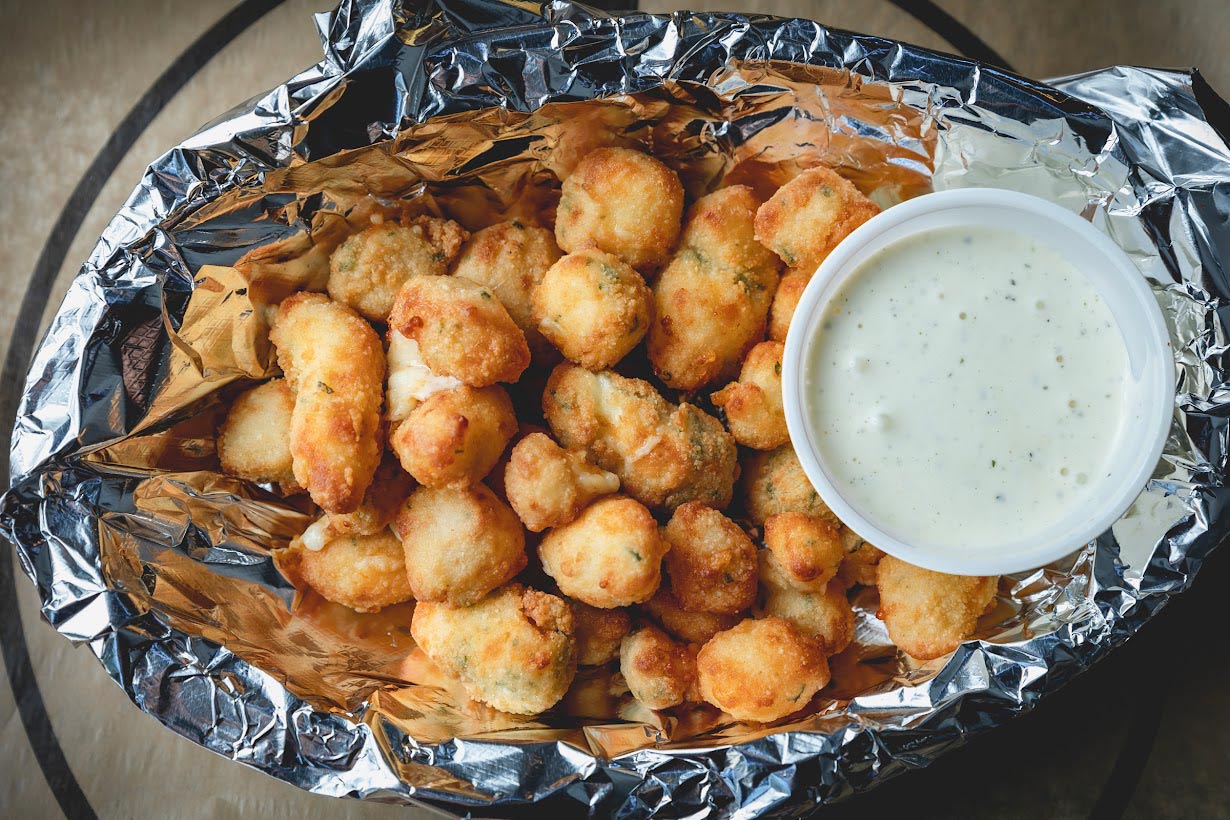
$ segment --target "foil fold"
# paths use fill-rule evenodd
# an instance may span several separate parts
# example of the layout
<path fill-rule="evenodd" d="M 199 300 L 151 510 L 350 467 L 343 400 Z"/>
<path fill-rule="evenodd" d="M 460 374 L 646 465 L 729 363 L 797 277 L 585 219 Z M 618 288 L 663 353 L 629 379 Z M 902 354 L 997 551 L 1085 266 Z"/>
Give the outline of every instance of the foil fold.
<path fill-rule="evenodd" d="M 14 430 L 10 489 L 0 502 L 0 525 L 38 589 L 44 618 L 68 638 L 88 645 L 137 706 L 197 744 L 314 792 L 497 814 L 531 800 L 555 810 L 625 817 L 801 813 L 866 790 L 1026 711 L 1122 642 L 1190 585 L 1204 558 L 1230 530 L 1227 489 L 1230 208 L 1230 110 L 1196 74 L 1119 66 L 1042 84 L 960 58 L 800 20 L 730 14 L 607 15 L 564 1 L 443 0 L 411 6 L 388 0 L 347 0 L 316 20 L 325 53 L 320 63 L 217 119 L 152 164 L 75 279 L 31 364 Z M 564 705 L 539 718 L 516 718 L 471 704 L 412 650 L 408 604 L 364 618 L 294 589 L 278 570 L 277 551 L 310 520 L 307 505 L 219 474 L 213 447 L 218 416 L 238 389 L 272 373 L 265 310 L 294 289 L 320 286 L 330 252 L 352 228 L 375 216 L 443 212 L 472 230 L 517 213 L 550 210 L 553 181 L 595 144 L 648 145 L 678 170 L 691 197 L 724 182 L 744 182 L 766 195 L 805 165 L 834 164 L 884 206 L 931 189 L 990 185 L 1045 195 L 1090 219 L 1129 253 L 1163 305 L 1175 345 L 1178 386 L 1172 433 L 1149 485 L 1125 516 L 1086 549 L 1048 567 L 1002 580 L 996 608 L 952 657 L 921 664 L 897 655 L 875 617 L 875 591 L 859 592 L 856 646 L 834 659 L 834 680 L 807 717 L 770 728 L 727 723 L 710 708 L 655 715 L 611 690 L 608 672 L 584 669 Z"/>

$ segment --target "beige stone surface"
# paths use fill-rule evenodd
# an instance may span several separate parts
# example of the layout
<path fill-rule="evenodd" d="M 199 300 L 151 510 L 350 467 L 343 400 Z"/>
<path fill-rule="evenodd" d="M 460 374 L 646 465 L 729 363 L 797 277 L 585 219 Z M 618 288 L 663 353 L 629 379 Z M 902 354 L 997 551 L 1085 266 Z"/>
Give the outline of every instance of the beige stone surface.
<path fill-rule="evenodd" d="M 7 227 L 0 248 L 0 331 L 11 326 L 38 254 L 68 195 L 116 124 L 170 62 L 234 4 L 231 0 L 93 2 L 0 0 L 0 111 L 0 220 Z M 61 745 L 94 810 L 102 817 L 255 817 L 270 818 L 427 816 L 425 812 L 313 796 L 211 754 L 178 737 L 132 707 L 85 648 L 75 648 L 38 619 L 33 587 L 20 578 L 18 597 L 36 675 Z M 1081 3 L 1047 0 L 989 3 L 972 0 L 940 0 L 945 7 L 1027 75 L 1051 76 L 1117 63 L 1202 67 L 1215 88 L 1230 92 L 1230 59 L 1223 44 L 1230 27 L 1230 5 L 1216 0 L 1091 0 Z M 166 106 L 112 174 L 68 250 L 47 315 L 53 313 L 67 282 L 151 159 L 195 130 L 200 123 L 317 60 L 320 51 L 310 16 L 329 0 L 291 0 L 278 7 L 219 54 Z M 56 817 L 60 812 L 35 763 L 5 678 L 0 688 L 0 816 Z M 835 25 L 951 50 L 948 44 L 887 0 L 774 0 L 744 6 L 761 12 L 810 17 Z M 1048 785 L 1040 791 L 1055 816 L 1077 816 L 1088 810 L 1088 801 L 1062 778 L 1062 770 L 1097 759 L 1088 771 L 1097 780 L 1110 766 L 1097 748 L 1084 755 L 1070 747 L 1045 773 Z M 1166 718 L 1185 727 L 1191 744 L 1172 734 L 1159 742 L 1158 752 L 1196 767 L 1209 746 L 1227 745 L 1224 726 L 1209 726 L 1182 709 Z M 668 3 L 646 0 L 645 9 L 737 7 L 738 3 Z M 1144 782 L 1164 790 L 1168 770 L 1152 765 Z M 1195 780 L 1204 795 L 1226 786 L 1207 772 Z M 1037 806 L 1021 805 L 1007 813 L 1008 800 L 994 804 L 1008 814 L 1038 817 Z M 1195 817 L 1206 804 L 1189 794 L 1182 808 Z M 0 352 L 8 342 L 8 332 L 0 332 Z"/>

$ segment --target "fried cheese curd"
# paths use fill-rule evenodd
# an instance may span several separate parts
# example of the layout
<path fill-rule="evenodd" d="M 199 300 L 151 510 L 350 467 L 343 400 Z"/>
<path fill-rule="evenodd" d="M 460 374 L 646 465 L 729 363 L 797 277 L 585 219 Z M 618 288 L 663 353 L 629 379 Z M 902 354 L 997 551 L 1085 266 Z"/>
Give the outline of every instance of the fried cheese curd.
<path fill-rule="evenodd" d="M 524 335 L 494 293 L 486 287 L 456 276 L 419 276 L 408 279 L 398 292 L 389 317 L 390 328 L 416 343 L 418 355 L 433 375 L 453 378 L 472 387 L 484 387 L 500 382 L 515 382 L 530 363 L 530 352 Z"/>
<path fill-rule="evenodd" d="M 296 398 L 288 432 L 295 480 L 306 489 L 315 503 L 328 513 L 349 513 L 358 508 L 380 462 L 382 448 L 380 438 L 380 414 L 384 393 L 385 356 L 380 340 L 371 326 L 351 309 L 320 294 L 300 292 L 282 301 L 269 337 L 276 348 L 278 361 Z"/>
<path fill-rule="evenodd" d="M 397 515 L 393 526 L 404 547 L 406 570 L 410 585 L 417 601 L 446 601 L 455 606 L 468 606 L 515 576 L 527 565 L 524 530 L 513 512 L 484 485 L 476 484 L 463 489 L 420 487 L 411 494 Z"/>
<path fill-rule="evenodd" d="M 785 343 L 789 327 L 804 289 L 809 281 L 809 276 L 792 271 L 781 278 L 770 309 L 768 325 L 768 336 L 770 340 Z"/>
<path fill-rule="evenodd" d="M 222 470 L 227 474 L 252 481 L 277 483 L 284 492 L 293 492 L 299 488 L 294 476 L 289 434 L 294 406 L 294 395 L 285 379 L 278 378 L 260 384 L 238 395 L 233 402 L 220 428 L 217 441 L 217 451 Z"/>
<path fill-rule="evenodd" d="M 678 507 L 662 532 L 670 545 L 665 564 L 674 598 L 684 609 L 730 614 L 742 612 L 754 603 L 757 591 L 757 548 L 741 527 L 718 511 L 697 502 L 689 502 Z"/>
<path fill-rule="evenodd" d="M 689 404 L 675 405 L 663 398 L 649 382 L 624 377 L 607 370 L 596 374 L 568 362 L 554 368 L 543 396 L 543 412 L 558 441 L 568 449 L 582 448 L 596 465 L 617 475 L 625 492 L 647 506 L 670 510 L 689 501 L 698 501 L 718 509 L 728 506 L 739 469 L 735 442 L 718 420 Z"/>
<path fill-rule="evenodd" d="M 978 619 L 993 602 L 999 577 L 965 576 L 951 575 L 917 567 L 886 554 L 878 564 L 877 578 L 880 600 L 878 616 L 884 622 L 891 640 L 905 653 L 919 660 L 931 660 L 948 654 L 973 635 Z"/>
<path fill-rule="evenodd" d="M 565 595 L 595 607 L 607 609 L 626 606 L 650 599 L 660 586 L 662 560 L 670 547 L 659 531 L 658 524 L 646 507 L 631 498 L 615 496 L 596 500 L 571 523 L 550 530 L 541 541 L 538 552 L 544 570 L 556 583 Z"/>
<path fill-rule="evenodd" d="M 577 661 L 580 666 L 600 666 L 619 656 L 621 642 L 631 627 L 631 619 L 627 611 L 622 609 L 600 609 L 576 600 L 568 599 L 568 603 L 572 610 L 576 645 Z"/>
<path fill-rule="evenodd" d="M 787 444 L 774 450 L 753 452 L 743 463 L 743 474 L 741 482 L 741 493 L 749 520 L 761 526 L 769 516 L 784 512 L 800 512 L 836 520 L 810 483 L 791 445 Z"/>
<path fill-rule="evenodd" d="M 460 225 L 450 220 L 421 216 L 403 224 L 390 221 L 381 222 L 349 237 L 331 254 L 327 289 L 331 299 L 348 305 L 367 318 L 376 321 L 386 321 L 401 284 L 414 275 L 444 275 L 469 235 Z"/>
<path fill-rule="evenodd" d="M 694 649 L 676 642 L 662 630 L 652 625 L 643 625 L 623 638 L 619 651 L 620 670 L 633 697 L 650 709 L 668 709 L 689 700 L 699 700 L 696 688 L 696 653 Z"/>
<path fill-rule="evenodd" d="M 556 215 L 555 234 L 558 245 L 566 254 L 593 248 L 616 256 L 641 272 L 652 271 L 666 261 L 674 247 L 679 234 L 684 201 L 684 190 L 675 172 L 650 155 L 630 148 L 604 147 L 589 152 L 563 182 Z"/>
<path fill-rule="evenodd" d="M 536 356 L 547 349 L 547 344 L 537 329 L 532 312 L 532 292 L 549 268 L 561 258 L 561 252 L 551 231 L 539 225 L 513 220 L 495 224 L 477 231 L 463 247 L 453 269 L 453 275 L 477 283 L 492 291 L 524 334 L 532 351 Z"/>
<path fill-rule="evenodd" d="M 641 610 L 671 635 L 687 643 L 703 644 L 719 632 L 730 628 L 740 622 L 742 616 L 736 615 L 686 610 L 680 606 L 673 593 L 665 583 L 652 598 L 640 605 Z"/>
<path fill-rule="evenodd" d="M 377 612 L 385 607 L 412 599 L 412 590 L 407 577 L 405 558 L 401 542 L 386 528 L 377 532 L 363 535 L 344 535 L 328 541 L 319 549 L 306 548 L 299 539 L 292 543 L 292 549 L 298 548 L 297 569 L 304 582 L 327 600 L 346 606 L 360 613 Z"/>
<path fill-rule="evenodd" d="M 616 492 L 619 488 L 619 478 L 614 474 L 590 464 L 581 450 L 564 450 L 543 433 L 534 432 L 525 436 L 513 447 L 504 475 L 504 488 L 509 503 L 527 529 L 534 532 L 569 523 L 595 498 Z"/>
<path fill-rule="evenodd" d="M 718 633 L 703 646 L 697 657 L 699 691 L 704 700 L 727 713 L 737 720 L 756 722 L 775 721 L 803 708 L 815 693 L 829 683 L 830 672 L 822 646 L 784 618 L 770 617 L 761 619 L 747 619 L 728 630 Z"/>
<path fill-rule="evenodd" d="M 386 338 L 387 378 L 385 416 L 393 425 L 405 419 L 425 399 L 436 393 L 460 387 L 464 384 L 457 378 L 435 375 L 422 359 L 417 342 L 402 334 L 395 328 L 389 328 Z"/>
<path fill-rule="evenodd" d="M 437 602 L 420 602 L 415 608 L 411 625 L 412 637 L 428 657 L 446 673 L 462 682 L 470 698 L 512 714 L 536 714 L 551 708 L 565 695 L 576 673 L 576 662 L 573 615 L 567 603 L 558 597 L 511 582 L 469 607 Z"/>
<path fill-rule="evenodd" d="M 380 532 L 388 527 L 409 495 L 414 481 L 398 464 L 395 458 L 385 456 L 365 494 L 362 503 L 354 512 L 343 514 L 324 514 L 309 526 L 300 536 L 303 545 L 309 550 L 318 550 L 331 540 L 345 536 L 368 535 Z"/>
<path fill-rule="evenodd" d="M 773 251 L 791 268 L 797 268 L 810 277 L 832 249 L 860 225 L 879 213 L 880 209 L 851 183 L 830 168 L 818 166 L 803 172 L 782 187 L 758 209 L 755 219 L 755 237 Z"/>
<path fill-rule="evenodd" d="M 835 576 L 846 554 L 839 525 L 828 519 L 796 512 L 786 512 L 772 515 L 765 519 L 763 526 L 767 560 L 773 563 L 790 586 L 803 591 L 822 591 Z"/>
<path fill-rule="evenodd" d="M 851 530 L 843 527 L 842 534 L 843 544 L 846 552 L 838 571 L 838 578 L 847 586 L 859 585 L 868 586 L 876 586 L 878 562 L 886 555 L 880 549 L 865 541 Z"/>
<path fill-rule="evenodd" d="M 464 488 L 481 480 L 490 472 L 518 427 L 512 403 L 506 391 L 499 384 L 478 388 L 462 385 L 455 388 L 434 393 L 419 403 L 390 435 L 390 445 L 406 471 L 423 486 Z"/>
<path fill-rule="evenodd" d="M 584 249 L 563 257 L 548 269 L 532 292 L 532 315 L 538 331 L 568 359 L 591 370 L 601 370 L 615 365 L 640 342 L 650 325 L 651 293 L 640 274 L 617 257 L 597 250 Z"/>
<path fill-rule="evenodd" d="M 779 579 L 774 578 L 764 584 L 764 601 L 760 615 L 782 618 L 791 622 L 801 631 L 820 642 L 826 655 L 833 655 L 846 649 L 853 639 L 855 626 L 855 613 L 846 595 L 845 586 L 838 580 L 830 581 L 822 590 L 804 591 L 787 584 L 773 583 Z"/>
<path fill-rule="evenodd" d="M 702 197 L 691 207 L 680 240 L 680 246 L 653 285 L 653 324 L 649 331 L 647 351 L 657 376 L 671 388 L 692 391 L 721 378 L 730 379 L 748 350 L 764 337 L 768 312 L 778 280 L 779 260 L 754 238 L 753 221 L 759 201 L 747 186 L 731 186 Z"/>
<path fill-rule="evenodd" d="M 731 433 L 738 443 L 759 450 L 770 450 L 788 443 L 789 437 L 784 412 L 782 388 L 782 361 L 784 346 L 781 342 L 769 341 L 755 345 L 744 360 L 738 380 L 713 394 L 711 398 L 714 405 L 723 409 Z"/>

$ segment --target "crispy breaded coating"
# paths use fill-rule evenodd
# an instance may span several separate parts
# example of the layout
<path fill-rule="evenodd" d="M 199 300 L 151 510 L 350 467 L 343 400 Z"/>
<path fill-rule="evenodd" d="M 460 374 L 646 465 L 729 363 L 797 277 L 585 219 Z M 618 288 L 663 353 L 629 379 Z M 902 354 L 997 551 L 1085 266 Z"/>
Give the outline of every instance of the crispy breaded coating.
<path fill-rule="evenodd" d="M 390 445 L 406 471 L 423 486 L 463 488 L 482 480 L 491 470 L 517 429 L 517 422 L 508 393 L 499 385 L 477 388 L 463 386 L 432 394 L 418 405 L 396 428 L 390 437 Z"/>
<path fill-rule="evenodd" d="M 678 249 L 653 286 L 654 321 L 648 336 L 647 352 L 659 378 L 673 389 L 694 390 L 719 379 L 730 379 L 752 345 L 764 338 L 767 315 L 778 280 L 779 260 L 753 238 L 753 220 L 759 201 L 747 186 L 730 186 L 700 198 L 689 211 Z"/>
<path fill-rule="evenodd" d="M 293 491 L 299 487 L 294 478 L 289 433 L 294 406 L 294 396 L 286 380 L 279 378 L 255 386 L 235 398 L 218 433 L 217 451 L 223 472 L 249 481 L 278 483 L 285 490 Z"/>
<path fill-rule="evenodd" d="M 590 464 L 581 450 L 565 451 L 543 433 L 531 433 L 520 440 L 513 448 L 504 476 L 504 487 L 509 503 L 527 528 L 533 532 L 569 523 L 596 497 L 616 492 L 619 488 L 619 478 L 612 473 Z"/>
<path fill-rule="evenodd" d="M 622 609 L 600 609 L 576 600 L 567 599 L 573 615 L 578 665 L 583 666 L 595 666 L 605 664 L 619 655 L 621 641 L 631 628 L 631 619 L 627 611 Z"/>
<path fill-rule="evenodd" d="M 667 585 L 663 584 L 655 595 L 649 600 L 641 604 L 641 609 L 673 636 L 685 642 L 703 644 L 719 632 L 730 628 L 742 620 L 741 615 L 734 615 L 686 610 L 680 606 Z"/>
<path fill-rule="evenodd" d="M 386 456 L 382 461 L 358 508 L 354 512 L 343 514 L 323 514 L 299 536 L 307 549 L 320 549 L 329 541 L 343 536 L 366 535 L 377 533 L 387 528 L 410 493 L 414 480 L 400 467 L 395 458 Z"/>
<path fill-rule="evenodd" d="M 407 574 L 416 599 L 420 601 L 446 601 L 459 607 L 473 604 L 493 589 L 510 580 L 527 565 L 524 532 L 514 513 L 481 483 L 462 489 L 420 487 L 414 491 L 398 513 L 393 526 L 404 546 Z"/>
<path fill-rule="evenodd" d="M 620 670 L 633 696 L 650 709 L 668 709 L 689 700 L 697 700 L 696 683 L 696 651 L 674 641 L 664 632 L 654 625 L 643 625 L 624 638 L 619 650 Z"/>
<path fill-rule="evenodd" d="M 380 340 L 369 324 L 349 308 L 316 293 L 297 293 L 282 301 L 269 337 L 277 349 L 278 361 L 296 398 L 290 425 L 290 444 L 295 479 L 321 508 L 330 513 L 350 513 L 359 506 L 381 459 L 380 412 L 384 394 L 385 356 Z"/>
<path fill-rule="evenodd" d="M 674 598 L 684 608 L 699 611 L 735 614 L 747 609 L 754 603 L 757 590 L 757 547 L 740 527 L 721 513 L 697 502 L 689 502 L 678 507 L 664 529 L 664 535 L 671 546 L 665 564 Z"/>
<path fill-rule="evenodd" d="M 469 607 L 422 601 L 415 608 L 411 626 L 412 637 L 428 657 L 446 673 L 460 680 L 471 698 L 513 714 L 535 714 L 551 708 L 564 696 L 576 673 L 573 615 L 567 604 L 558 597 L 511 583 Z"/>
<path fill-rule="evenodd" d="M 689 404 L 674 405 L 664 399 L 647 381 L 626 378 L 609 371 L 594 373 L 565 362 L 553 370 L 543 397 L 543 412 L 557 439 L 567 448 L 583 448 L 595 464 L 618 475 L 625 493 L 647 505 L 671 510 L 688 501 L 699 501 L 720 510 L 729 504 L 738 470 L 736 444 L 718 420 Z"/>
<path fill-rule="evenodd" d="M 541 425 L 523 422 L 519 422 L 517 431 L 501 455 L 496 464 L 488 474 L 484 482 L 499 497 L 507 503 L 506 477 L 509 463 L 516 446 L 522 440 L 530 435 L 537 433 L 549 436 L 549 431 Z"/>
<path fill-rule="evenodd" d="M 783 186 L 758 210 L 755 220 L 755 234 L 757 239 L 776 253 L 786 264 L 810 276 L 834 247 L 857 227 L 879 213 L 880 209 L 851 183 L 829 168 L 818 166 L 805 171 Z"/>
<path fill-rule="evenodd" d="M 790 324 L 802 294 L 811 277 L 792 270 L 782 277 L 776 290 L 770 310 L 768 325 L 768 336 L 771 341 L 785 342 Z"/>
<path fill-rule="evenodd" d="M 870 586 L 876 585 L 877 565 L 885 554 L 880 549 L 865 541 L 850 529 L 842 528 L 843 545 L 846 553 L 838 571 L 838 578 L 847 586 L 859 585 Z"/>
<path fill-rule="evenodd" d="M 411 599 L 412 591 L 407 578 L 404 554 L 400 541 L 385 528 L 373 534 L 344 536 L 332 539 L 319 549 L 310 549 L 295 541 L 290 548 L 298 550 L 298 571 L 304 581 L 326 599 L 341 604 L 361 613 L 375 612 L 385 607 Z"/>
<path fill-rule="evenodd" d="M 599 608 L 616 608 L 648 600 L 658 588 L 661 580 L 661 562 L 669 548 L 649 510 L 634 500 L 621 495 L 596 500 L 572 522 L 549 531 L 539 545 L 539 556 L 545 572 L 552 577 L 565 595 Z"/>
<path fill-rule="evenodd" d="M 411 277 L 399 290 L 389 317 L 390 327 L 416 342 L 422 360 L 434 375 L 453 377 L 473 387 L 484 387 L 499 382 L 516 382 L 529 363 L 530 355 L 525 337 L 492 291 L 469 280 L 451 276 Z"/>
<path fill-rule="evenodd" d="M 803 591 L 822 591 L 835 575 L 846 554 L 839 526 L 829 519 L 796 512 L 786 512 L 769 516 L 764 522 L 764 540 L 768 556 L 779 569 L 790 586 Z"/>
<path fill-rule="evenodd" d="M 566 254 L 592 248 L 613 254 L 640 271 L 653 270 L 667 260 L 677 240 L 683 208 L 684 191 L 677 175 L 657 159 L 640 151 L 626 148 L 598 148 L 585 156 L 563 183 L 556 218 L 555 234 L 558 245 Z"/>
<path fill-rule="evenodd" d="M 533 317 L 538 329 L 566 358 L 591 370 L 600 370 L 615 365 L 638 344 L 649 328 L 652 295 L 640 274 L 615 256 L 597 250 L 585 249 L 563 257 L 550 268 L 535 287 L 532 294 Z"/>
<path fill-rule="evenodd" d="M 905 653 L 920 660 L 939 658 L 953 651 L 964 641 L 973 635 L 978 619 L 993 601 L 999 577 L 960 576 L 936 572 L 911 565 L 890 555 L 885 555 L 878 565 L 877 577 L 880 599 L 878 617 L 884 622 L 891 640 Z"/>
<path fill-rule="evenodd" d="M 409 277 L 419 275 L 444 275 L 469 233 L 452 220 L 421 216 L 404 225 L 389 221 L 373 225 L 347 239 L 331 256 L 327 288 L 331 299 L 348 305 L 367 318 L 376 321 L 386 321 L 399 288 Z"/>
<path fill-rule="evenodd" d="M 712 403 L 725 411 L 728 426 L 736 441 L 746 446 L 761 450 L 773 449 L 789 442 L 789 436 L 784 413 L 782 389 L 782 358 L 785 346 L 780 342 L 769 341 L 755 345 L 744 360 L 738 381 L 732 383 L 712 395 Z"/>
<path fill-rule="evenodd" d="M 830 656 L 845 650 L 853 639 L 856 615 L 845 594 L 845 587 L 835 579 L 819 591 L 805 591 L 792 587 L 766 584 L 764 605 L 761 614 L 782 618 L 791 622 L 802 631 L 822 643 L 824 653 Z"/>
<path fill-rule="evenodd" d="M 753 523 L 760 525 L 771 515 L 784 512 L 800 512 L 836 520 L 810 483 L 791 445 L 787 444 L 772 451 L 757 451 L 744 461 L 741 491 L 748 517 Z"/>
<path fill-rule="evenodd" d="M 801 709 L 809 702 L 812 696 L 830 681 L 830 673 L 825 655 L 819 643 L 782 618 L 770 617 L 756 620 L 747 619 L 730 629 L 717 634 L 701 649 L 697 659 L 699 689 L 703 699 L 739 720 L 759 722 L 774 721 Z"/>
<path fill-rule="evenodd" d="M 535 356 L 546 349 L 547 343 L 538 332 L 532 313 L 532 291 L 546 272 L 562 256 L 551 231 L 538 225 L 513 220 L 495 224 L 477 231 L 463 248 L 453 270 L 454 275 L 477 283 L 490 289 L 502 303 L 513 320 L 522 331 Z"/>

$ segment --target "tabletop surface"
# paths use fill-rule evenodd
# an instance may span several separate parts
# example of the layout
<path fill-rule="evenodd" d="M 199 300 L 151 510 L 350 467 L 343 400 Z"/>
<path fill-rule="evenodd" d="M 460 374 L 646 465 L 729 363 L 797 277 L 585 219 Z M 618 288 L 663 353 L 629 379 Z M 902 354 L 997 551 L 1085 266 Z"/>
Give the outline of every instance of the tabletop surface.
<path fill-rule="evenodd" d="M 0 245 L 0 351 L 9 354 L 0 399 L 8 425 L 29 353 L 80 263 L 150 160 L 194 131 L 201 123 L 317 61 L 320 47 L 310 17 L 329 0 L 232 0 L 92 2 L 0 0 L 0 111 L 0 219 L 10 227 Z M 1215 554 L 1191 589 L 1118 651 L 1025 717 L 977 739 L 924 771 L 907 774 L 866 795 L 822 812 L 824 817 L 950 815 L 1004 817 L 1230 817 L 1230 701 L 1221 694 L 1230 674 L 1219 585 L 1230 581 L 1230 556 Z M 0 812 L 6 816 L 278 818 L 430 816 L 426 811 L 315 796 L 218 757 L 173 734 L 132 707 L 86 648 L 75 648 L 39 619 L 33 586 L 15 570 L 9 546 L 0 559 L 0 637 L 6 674 L 0 684 Z M 1047 78 L 1117 63 L 1200 68 L 1216 90 L 1230 94 L 1230 55 L 1223 38 L 1230 25 L 1230 4 L 1220 0 L 1019 0 L 1007 4 L 966 0 L 775 0 L 744 3 L 743 10 L 812 18 L 833 25 L 1004 63 L 1027 75 Z M 686 3 L 641 0 L 642 10 L 739 9 L 738 2 Z"/>

